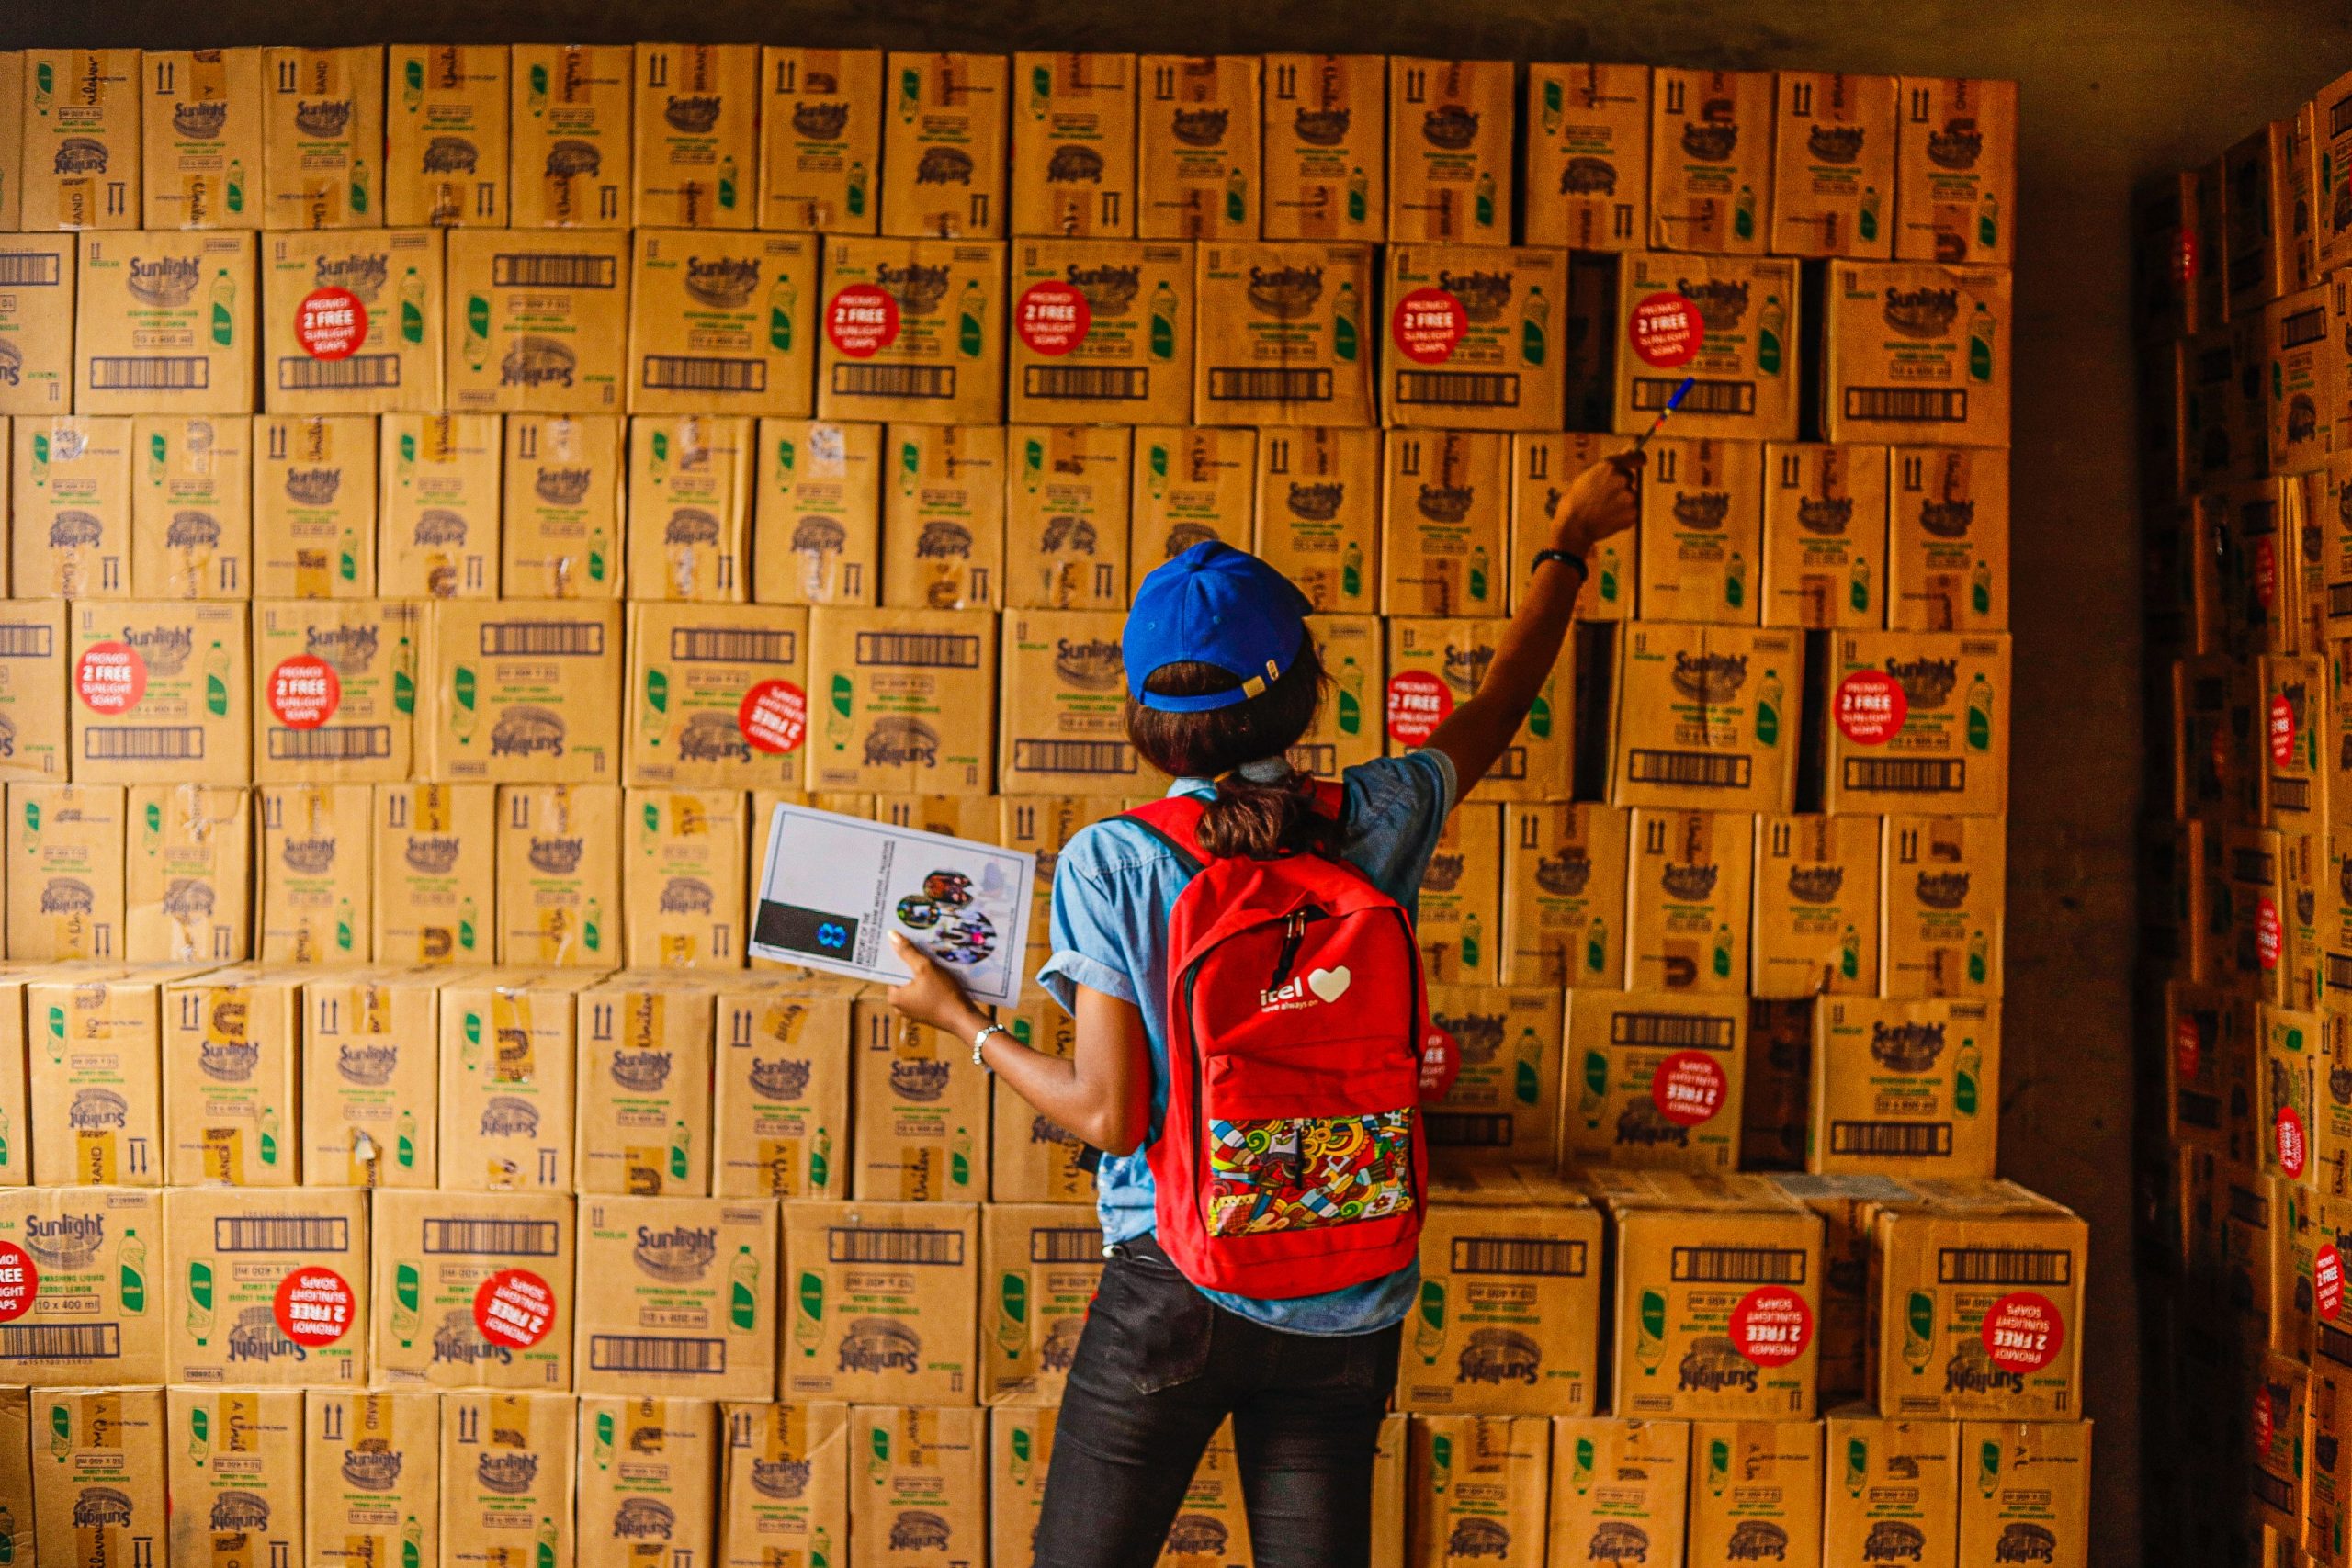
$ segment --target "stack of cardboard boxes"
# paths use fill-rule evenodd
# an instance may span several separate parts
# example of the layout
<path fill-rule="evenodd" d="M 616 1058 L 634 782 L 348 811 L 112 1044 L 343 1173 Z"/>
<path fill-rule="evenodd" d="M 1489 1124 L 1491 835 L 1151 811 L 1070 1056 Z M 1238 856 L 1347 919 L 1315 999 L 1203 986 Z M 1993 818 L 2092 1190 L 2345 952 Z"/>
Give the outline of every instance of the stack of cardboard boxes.
<path fill-rule="evenodd" d="M 2152 1529 L 2186 1543 L 2188 1552 L 2290 1564 L 2344 1562 L 2352 1502 L 2338 1467 L 2339 1389 L 2352 1373 L 2352 1343 L 2340 1329 L 2338 1231 L 2352 1231 L 2352 745 L 2346 615 L 2352 615 L 2352 77 L 2344 77 L 2284 118 L 2254 129 L 2207 164 L 2152 182 L 2136 197 L 2134 321 L 2139 333 L 2150 712 L 2166 715 L 2170 744 L 2153 748 L 2143 864 L 2142 1172 L 2152 1355 Z"/>
<path fill-rule="evenodd" d="M 1379 1562 L 2082 1562 L 2087 1538 L 2082 1224 L 1996 1173 L 2007 723 L 2007 395 L 2016 98 L 2008 83 L 1328 55 L 968 54 L 650 44 L 0 52 L 0 485 L 10 524 L 0 616 L 0 1543 L 139 1562 L 496 1562 L 760 1568 L 1026 1561 L 1064 1385 L 1103 1259 L 1080 1145 L 867 989 L 749 958 L 745 920 L 774 807 L 798 802 L 1057 855 L 1087 823 L 1162 789 L 1124 739 L 1123 610 L 1153 567 L 1209 538 L 1257 549 L 1307 592 L 1329 701 L 1294 760 L 1319 775 L 1415 747 L 1482 682 L 1567 483 L 1657 420 L 1637 528 L 1597 553 L 1577 635 L 1512 748 L 1448 821 L 1418 908 L 1425 971 L 1465 1069 L 1426 1123 L 1439 1166 L 1375 1494 Z M 1186 1568 L 1251 1561 L 1229 1430 L 1204 1455 L 1162 1560 Z M 1034 992 L 1009 1025 L 1039 1050 L 1073 1052 L 1070 1019 Z M 2286 872 L 2257 855 L 2221 859 L 2252 908 Z M 2250 769 L 2226 784 L 2290 811 L 2297 781 Z"/>

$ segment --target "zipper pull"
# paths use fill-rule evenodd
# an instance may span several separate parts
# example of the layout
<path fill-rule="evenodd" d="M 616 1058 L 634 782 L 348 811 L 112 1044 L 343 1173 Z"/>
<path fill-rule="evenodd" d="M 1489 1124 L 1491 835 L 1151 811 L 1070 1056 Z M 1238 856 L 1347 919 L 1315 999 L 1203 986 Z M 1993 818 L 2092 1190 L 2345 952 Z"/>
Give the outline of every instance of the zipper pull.
<path fill-rule="evenodd" d="M 1270 991 L 1278 990 L 1288 977 L 1302 944 L 1306 922 L 1305 912 L 1295 912 L 1289 918 L 1283 945 L 1280 951 L 1271 982 L 1266 988 Z"/>

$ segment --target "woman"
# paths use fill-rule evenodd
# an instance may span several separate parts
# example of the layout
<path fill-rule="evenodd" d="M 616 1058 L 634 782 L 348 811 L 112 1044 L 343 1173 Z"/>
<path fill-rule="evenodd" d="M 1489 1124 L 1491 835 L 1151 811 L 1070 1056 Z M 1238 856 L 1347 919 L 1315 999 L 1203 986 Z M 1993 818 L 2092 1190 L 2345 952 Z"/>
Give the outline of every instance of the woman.
<path fill-rule="evenodd" d="M 1419 1285 L 1413 1265 L 1343 1289 L 1286 1297 L 1245 1297 L 1196 1288 L 1155 1241 L 1155 1195 L 1147 1154 L 1168 1102 L 1167 977 L 1170 913 L 1192 873 L 1187 855 L 1133 818 L 1113 817 L 1078 833 L 1060 855 L 1053 895 L 1052 954 L 1038 980 L 1077 1020 L 1075 1055 L 1059 1060 L 1023 1047 L 968 1000 L 953 976 L 900 936 L 892 938 L 913 976 L 889 995 L 901 1015 L 952 1033 L 1035 1108 L 1103 1154 L 1096 1175 L 1107 1262 L 1059 1410 L 1035 1558 L 1037 1568 L 1131 1568 L 1155 1561 L 1206 1443 L 1229 1415 L 1259 1568 L 1361 1568 L 1369 1559 L 1371 1480 L 1377 1434 L 1396 1379 L 1400 1329 Z M 1555 505 L 1555 547 L 1540 553 L 1478 693 L 1443 719 L 1422 750 L 1345 770 L 1336 820 L 1318 810 L 1317 791 L 1285 759 L 1313 723 L 1325 684 L 1297 590 L 1261 560 L 1220 544 L 1200 545 L 1149 574 L 1125 626 L 1128 736 L 1144 760 L 1207 804 L 1197 834 L 1206 857 L 1321 853 L 1343 862 L 1410 911 L 1446 815 L 1505 752 L 1559 657 L 1593 545 L 1634 523 L 1642 460 L 1635 453 L 1586 469 Z"/>

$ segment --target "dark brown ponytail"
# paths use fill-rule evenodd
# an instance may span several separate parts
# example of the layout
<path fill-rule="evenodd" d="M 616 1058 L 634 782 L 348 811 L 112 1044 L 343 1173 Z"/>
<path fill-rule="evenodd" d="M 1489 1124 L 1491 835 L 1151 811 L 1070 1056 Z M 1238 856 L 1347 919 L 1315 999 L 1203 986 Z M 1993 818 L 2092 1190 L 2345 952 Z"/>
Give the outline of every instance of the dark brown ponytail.
<path fill-rule="evenodd" d="M 1128 702 L 1127 735 L 1147 763 L 1171 776 L 1208 777 L 1216 781 L 1217 795 L 1208 807 L 1200 829 L 1202 847 L 1212 856 L 1267 856 L 1328 849 L 1335 825 L 1314 810 L 1313 779 L 1295 768 L 1280 778 L 1245 778 L 1236 771 L 1245 764 L 1283 757 L 1311 728 L 1321 702 L 1324 672 L 1310 641 L 1278 679 L 1254 698 L 1221 708 L 1188 713 L 1163 712 Z M 1239 682 L 1228 671 L 1202 662 L 1181 662 L 1163 666 L 1147 680 L 1147 690 L 1158 695 L 1188 696 L 1234 689 Z"/>

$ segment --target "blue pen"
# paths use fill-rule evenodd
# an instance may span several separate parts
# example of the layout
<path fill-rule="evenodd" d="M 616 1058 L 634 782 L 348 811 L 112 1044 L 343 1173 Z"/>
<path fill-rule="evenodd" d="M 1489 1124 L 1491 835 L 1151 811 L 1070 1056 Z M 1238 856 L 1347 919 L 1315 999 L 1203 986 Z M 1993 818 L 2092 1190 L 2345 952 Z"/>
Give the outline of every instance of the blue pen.
<path fill-rule="evenodd" d="M 1637 454 L 1643 451 L 1647 442 L 1666 422 L 1668 418 L 1679 406 L 1695 385 L 1695 378 L 1686 377 L 1676 388 L 1653 423 L 1634 442 L 1632 452 Z"/>

